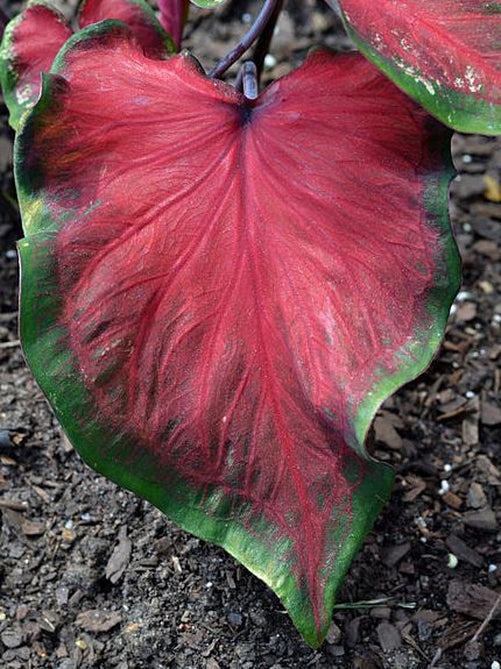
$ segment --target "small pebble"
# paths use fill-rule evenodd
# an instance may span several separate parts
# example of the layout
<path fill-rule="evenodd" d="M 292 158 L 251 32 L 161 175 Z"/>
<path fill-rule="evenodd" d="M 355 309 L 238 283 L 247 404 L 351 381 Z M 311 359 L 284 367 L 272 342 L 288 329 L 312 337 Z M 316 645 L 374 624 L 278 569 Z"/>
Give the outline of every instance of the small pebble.
<path fill-rule="evenodd" d="M 227 619 L 231 626 L 238 627 L 242 624 L 242 616 L 240 613 L 236 612 L 231 612 L 227 614 Z"/>
<path fill-rule="evenodd" d="M 491 562 L 488 567 L 488 571 L 489 573 L 493 573 L 497 571 L 497 567 L 498 568 L 496 564 L 492 564 Z"/>
<path fill-rule="evenodd" d="M 277 64 L 277 61 L 275 57 L 271 54 L 267 54 L 264 59 L 264 66 L 265 70 L 270 70 L 274 68 Z"/>
<path fill-rule="evenodd" d="M 334 645 L 340 641 L 342 634 L 341 629 L 332 621 L 328 632 L 326 638 L 327 643 Z"/>
<path fill-rule="evenodd" d="M 457 567 L 459 561 L 458 560 L 457 556 L 451 553 L 448 554 L 447 564 L 448 568 L 453 569 Z"/>
<path fill-rule="evenodd" d="M 491 664 L 491 669 L 501 669 L 501 664 L 496 660 L 494 660 Z"/>
<path fill-rule="evenodd" d="M 241 18 L 243 24 L 250 24 L 252 21 L 252 15 L 249 13 L 244 13 Z"/>
<path fill-rule="evenodd" d="M 427 641 L 430 639 L 432 632 L 432 628 L 429 623 L 424 621 L 418 620 L 418 634 L 420 641 Z"/>
<path fill-rule="evenodd" d="M 466 391 L 465 396 L 468 399 L 473 399 L 471 398 L 475 397 L 475 393 L 473 391 L 469 390 L 470 391 Z"/>
<path fill-rule="evenodd" d="M 441 480 L 441 486 L 440 484 L 439 494 L 443 495 L 444 494 L 450 490 L 450 485 L 448 481 L 446 480 Z"/>
<path fill-rule="evenodd" d="M 445 464 L 443 468 L 445 472 L 449 473 L 450 472 L 452 471 L 452 465 L 447 463 L 448 464 Z"/>
<path fill-rule="evenodd" d="M 468 154 L 466 154 L 462 157 L 462 161 L 467 164 L 470 164 L 473 160 L 472 156 Z"/>

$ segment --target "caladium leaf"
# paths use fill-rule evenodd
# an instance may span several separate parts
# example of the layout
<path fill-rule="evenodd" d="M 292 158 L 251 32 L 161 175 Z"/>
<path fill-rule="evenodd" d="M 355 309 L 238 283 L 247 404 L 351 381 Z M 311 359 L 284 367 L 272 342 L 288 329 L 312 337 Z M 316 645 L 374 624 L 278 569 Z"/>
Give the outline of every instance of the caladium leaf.
<path fill-rule="evenodd" d="M 41 72 L 49 70 L 56 54 L 73 32 L 63 15 L 55 9 L 40 2 L 31 2 L 28 7 L 9 23 L 5 30 L 0 50 L 0 79 L 4 99 L 10 113 L 9 123 L 15 130 L 18 126 L 22 113 L 36 103 L 40 93 Z"/>
<path fill-rule="evenodd" d="M 39 0 L 31 0 L 26 9 L 22 12 L 7 25 L 0 49 L 0 81 L 5 101 L 10 113 L 9 122 L 14 129 L 18 127 L 21 115 L 35 104 L 39 98 L 42 72 L 48 72 L 58 52 L 73 33 L 71 26 L 59 11 Z M 79 26 L 83 27 L 111 18 L 121 20 L 128 24 L 148 55 L 160 58 L 168 57 L 176 50 L 174 44 L 157 19 L 153 11 L 144 0 L 86 0 L 81 6 L 79 14 Z"/>
<path fill-rule="evenodd" d="M 189 0 L 158 0 L 159 18 L 160 22 L 167 32 L 171 36 L 176 47 L 180 48 L 182 40 L 183 31 L 189 12 Z"/>
<path fill-rule="evenodd" d="M 385 72 L 399 86 L 443 122 L 458 131 L 491 134 L 501 134 L 501 3 L 484 0 L 408 0 L 404 2 L 393 0 L 338 0 L 347 29 L 361 51 Z"/>
<path fill-rule="evenodd" d="M 161 58 L 168 56 L 175 52 L 176 48 L 170 36 L 157 18 L 154 12 L 145 0 L 83 0 L 80 6 L 78 17 L 79 27 L 83 28 L 107 19 L 116 19 L 125 22 L 143 47 L 148 56 Z"/>
<path fill-rule="evenodd" d="M 458 260 L 447 218 L 447 188 L 452 169 L 448 153 L 449 131 L 418 107 L 362 56 L 315 51 L 299 70 L 273 84 L 251 102 L 229 85 L 206 77 L 186 52 L 167 61 L 148 59 L 122 26 L 106 21 L 71 38 L 44 80 L 41 101 L 26 118 L 16 140 L 16 175 L 26 237 L 20 243 L 22 270 L 21 336 L 27 359 L 75 448 L 92 467 L 157 505 L 184 529 L 224 547 L 276 591 L 309 644 L 319 646 L 328 629 L 336 592 L 353 557 L 390 492 L 393 472 L 370 458 L 363 444 L 377 406 L 395 389 L 424 370 L 438 346 L 458 280 Z"/>

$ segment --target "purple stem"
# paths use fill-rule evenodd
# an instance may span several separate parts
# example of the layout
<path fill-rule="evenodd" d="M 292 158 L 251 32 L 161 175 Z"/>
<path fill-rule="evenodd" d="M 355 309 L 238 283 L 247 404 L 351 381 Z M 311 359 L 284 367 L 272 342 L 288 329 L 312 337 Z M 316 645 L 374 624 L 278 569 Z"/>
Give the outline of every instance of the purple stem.
<path fill-rule="evenodd" d="M 266 26 L 260 35 L 255 46 L 252 58 L 256 65 L 257 71 L 258 81 L 263 69 L 265 56 L 266 56 L 269 50 L 270 44 L 274 34 L 276 24 L 283 7 L 284 0 L 277 0 L 277 2 L 273 12 Z"/>
<path fill-rule="evenodd" d="M 220 78 L 232 64 L 236 62 L 250 47 L 259 36 L 265 28 L 269 20 L 273 13 L 278 0 L 266 0 L 256 20 L 248 32 L 236 46 L 236 47 L 218 62 L 208 75 L 213 78 Z"/>
<path fill-rule="evenodd" d="M 246 61 L 243 65 L 241 71 L 243 94 L 249 100 L 255 100 L 258 96 L 259 92 L 257 70 L 255 63 L 252 61 Z"/>

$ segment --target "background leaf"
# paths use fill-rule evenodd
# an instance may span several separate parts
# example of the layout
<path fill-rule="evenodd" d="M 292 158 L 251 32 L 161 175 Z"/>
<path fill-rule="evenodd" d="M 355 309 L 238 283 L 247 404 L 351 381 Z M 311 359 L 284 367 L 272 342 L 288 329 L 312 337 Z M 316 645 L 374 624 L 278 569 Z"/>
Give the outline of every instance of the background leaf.
<path fill-rule="evenodd" d="M 82 32 L 70 40 L 45 81 L 42 99 L 19 132 L 16 147 L 16 171 L 26 237 L 20 244 L 23 268 L 22 336 L 26 357 L 75 447 L 94 468 L 154 503 L 184 528 L 227 549 L 278 593 L 307 642 L 317 647 L 328 630 L 336 591 L 352 558 L 389 494 L 393 472 L 370 459 L 363 444 L 373 416 L 382 399 L 427 366 L 440 340 L 458 280 L 458 261 L 447 221 L 447 186 L 451 171 L 447 150 L 449 134 L 361 56 L 315 52 L 300 70 L 274 83 L 252 105 L 230 86 L 206 78 L 186 53 L 166 61 L 147 59 L 124 28 L 109 21 Z M 113 72 L 113 86 L 102 86 Z"/>
<path fill-rule="evenodd" d="M 18 127 L 22 113 L 33 106 L 39 98 L 41 72 L 49 70 L 58 51 L 73 32 L 64 16 L 55 9 L 36 1 L 29 3 L 26 9 L 22 12 L 7 25 L 0 49 L 0 78 L 4 99 L 10 113 L 9 122 L 14 129 Z"/>
<path fill-rule="evenodd" d="M 405 2 L 390 0 L 340 0 L 339 4 L 349 33 L 361 51 L 377 65 L 399 86 L 443 122 L 458 131 L 487 134 L 501 134 L 501 3 L 482 0 L 459 1 L 455 0 L 409 0 Z"/>
<path fill-rule="evenodd" d="M 74 32 L 64 16 L 53 7 L 38 0 L 31 0 L 25 10 L 9 23 L 4 34 L 0 51 L 0 81 L 5 101 L 10 113 L 9 123 L 14 129 L 18 128 L 22 114 L 33 106 L 39 98 L 42 72 L 49 72 L 57 53 Z M 166 58 L 176 51 L 174 43 L 157 19 L 154 12 L 144 0 L 87 0 L 80 4 L 78 21 L 81 28 L 108 19 L 119 19 L 127 24 L 149 57 Z"/>
<path fill-rule="evenodd" d="M 199 7 L 204 8 L 213 8 L 223 4 L 227 0 L 190 0 L 193 4 Z"/>
<path fill-rule="evenodd" d="M 145 0 L 83 0 L 80 5 L 78 15 L 79 28 L 83 28 L 107 19 L 114 19 L 124 21 L 143 47 L 148 56 L 156 58 L 164 58 L 176 52 L 177 49 L 169 35 L 156 17 L 155 13 Z"/>

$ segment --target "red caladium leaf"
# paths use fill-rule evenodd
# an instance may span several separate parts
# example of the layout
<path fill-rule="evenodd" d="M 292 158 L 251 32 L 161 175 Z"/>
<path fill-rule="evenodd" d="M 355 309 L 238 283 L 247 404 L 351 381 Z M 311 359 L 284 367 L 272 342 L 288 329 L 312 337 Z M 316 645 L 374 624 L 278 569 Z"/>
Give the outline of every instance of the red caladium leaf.
<path fill-rule="evenodd" d="M 444 123 L 459 131 L 492 134 L 501 134 L 501 3 L 488 0 L 379 0 L 338 0 L 348 31 L 361 51 L 385 72 L 400 87 L 419 102 Z"/>
<path fill-rule="evenodd" d="M 7 25 L 0 49 L 0 78 L 4 99 L 10 113 L 9 121 L 13 128 L 17 128 L 22 113 L 36 103 L 40 90 L 41 72 L 49 70 L 56 54 L 73 32 L 63 15 L 56 10 L 40 2 L 31 2 L 27 8 Z"/>
<path fill-rule="evenodd" d="M 83 31 L 69 41 L 45 79 L 40 102 L 23 123 L 16 141 L 16 174 L 26 236 L 19 244 L 22 263 L 22 341 L 28 361 L 74 446 L 92 467 L 153 502 L 180 526 L 227 549 L 278 593 L 307 642 L 318 646 L 328 629 L 336 592 L 352 558 L 389 494 L 393 472 L 368 456 L 363 444 L 376 408 L 389 393 L 424 370 L 438 346 L 458 280 L 458 261 L 447 218 L 447 185 L 452 172 L 447 147 L 450 134 L 359 54 L 338 55 L 316 50 L 298 71 L 274 83 L 252 102 L 225 83 L 207 78 L 186 52 L 167 61 L 148 59 L 124 27 L 108 21 Z"/>
<path fill-rule="evenodd" d="M 9 122 L 14 129 L 18 127 L 21 115 L 36 103 L 40 94 L 41 73 L 49 71 L 56 55 L 66 41 L 73 33 L 71 26 L 59 11 L 39 0 L 31 0 L 26 9 L 22 12 L 7 25 L 0 50 L 0 81 L 5 101 L 10 113 Z M 79 26 L 83 27 L 110 18 L 122 20 L 129 26 L 149 56 L 163 58 L 170 56 L 175 50 L 174 44 L 157 19 L 153 11 L 144 0 L 85 0 L 80 8 L 79 17 Z"/>
<path fill-rule="evenodd" d="M 176 49 L 170 36 L 162 27 L 150 6 L 143 0 L 83 0 L 80 6 L 78 16 L 78 24 L 82 28 L 107 19 L 116 19 L 125 22 L 143 47 L 147 55 L 160 58 L 171 55 Z"/>

